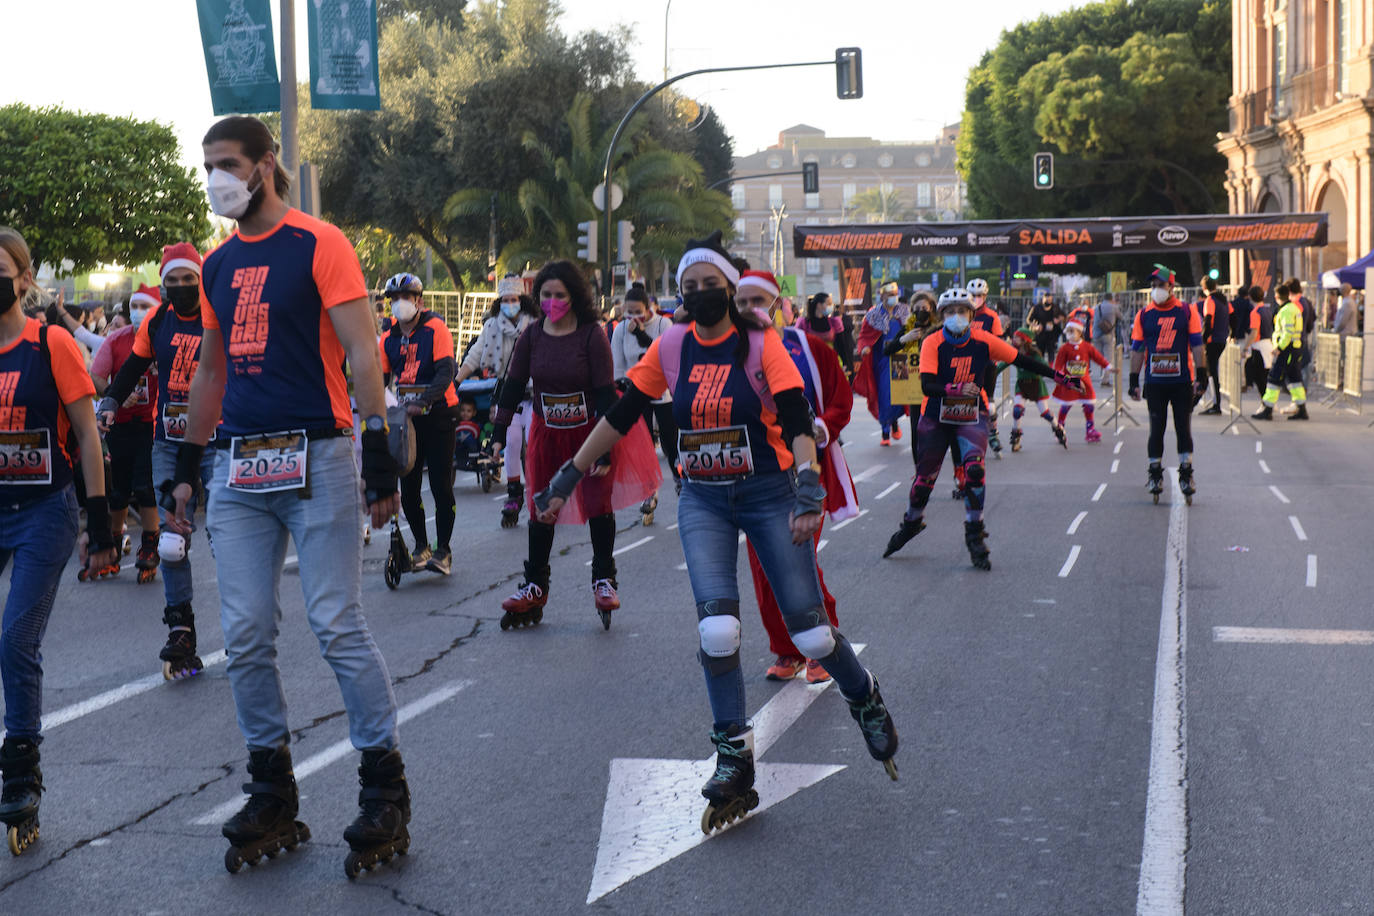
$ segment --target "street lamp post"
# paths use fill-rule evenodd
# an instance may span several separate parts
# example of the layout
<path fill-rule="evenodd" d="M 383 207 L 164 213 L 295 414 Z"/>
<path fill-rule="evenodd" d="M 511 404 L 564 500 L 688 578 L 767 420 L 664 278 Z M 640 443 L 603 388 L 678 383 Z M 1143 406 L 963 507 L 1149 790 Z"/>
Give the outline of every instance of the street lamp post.
<path fill-rule="evenodd" d="M 664 48 L 663 77 L 665 81 L 668 80 L 668 66 L 669 44 L 668 30 L 669 26 L 669 14 L 672 0 L 667 0 L 664 17 L 665 24 L 664 35 Z"/>
<path fill-rule="evenodd" d="M 298 160 L 298 119 L 296 61 L 296 39 L 294 11 L 294 0 L 281 0 L 280 11 L 281 57 L 280 88 L 281 130 L 281 147 L 280 164 L 290 179 L 289 203 L 300 202 L 296 191 L 299 183 Z"/>

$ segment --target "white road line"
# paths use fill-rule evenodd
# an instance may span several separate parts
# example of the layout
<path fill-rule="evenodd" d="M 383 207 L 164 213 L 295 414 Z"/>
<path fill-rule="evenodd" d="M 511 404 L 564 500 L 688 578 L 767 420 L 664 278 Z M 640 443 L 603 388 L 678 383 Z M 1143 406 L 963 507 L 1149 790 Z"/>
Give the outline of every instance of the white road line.
<path fill-rule="evenodd" d="M 863 509 L 856 515 L 846 519 L 834 525 L 830 530 L 833 532 L 840 530 L 867 514 L 868 514 L 869 510 Z"/>
<path fill-rule="evenodd" d="M 397 710 L 397 725 L 402 724 L 450 699 L 474 683 L 471 679 L 449 683 Z M 346 738 L 329 746 L 303 761 L 296 763 L 293 768 L 296 781 L 300 781 L 353 752 L 353 748 L 350 739 Z M 218 806 L 205 814 L 189 822 L 194 825 L 205 826 L 220 824 L 239 809 L 245 800 L 240 796 Z"/>
<path fill-rule="evenodd" d="M 1313 589 L 1317 583 L 1317 555 L 1310 553 L 1307 557 L 1307 563 L 1306 586 Z"/>
<path fill-rule="evenodd" d="M 1113 452 L 1114 455 L 1119 454 L 1124 444 L 1124 441 L 1118 441 L 1115 446 Z"/>
<path fill-rule="evenodd" d="M 873 465 L 851 478 L 855 484 L 869 480 L 887 467 L 886 463 L 878 463 Z"/>
<path fill-rule="evenodd" d="M 1058 575 L 1061 579 L 1068 577 L 1081 551 L 1081 545 L 1073 545 L 1065 562 L 1059 571 Z"/>
<path fill-rule="evenodd" d="M 888 495 L 902 485 L 901 481 L 892 483 L 875 497 L 876 500 L 881 500 L 887 495 Z"/>
<path fill-rule="evenodd" d="M 1353 645 L 1374 645 L 1374 630 L 1351 630 L 1282 628 L 1227 627 L 1212 627 L 1214 642 L 1257 644 Z"/>
<path fill-rule="evenodd" d="M 1081 511 L 1074 519 L 1068 528 L 1066 534 L 1071 535 L 1076 533 L 1079 527 L 1088 514 L 1087 511 Z"/>
<path fill-rule="evenodd" d="M 167 682 L 160 673 L 135 680 L 82 701 L 42 715 L 41 728 L 46 733 L 59 726 L 122 701 L 154 689 Z M 202 657 L 205 669 L 224 663 L 226 659 L 225 650 L 218 650 Z"/>
<path fill-rule="evenodd" d="M 1187 843 L 1186 646 L 1187 618 L 1186 584 L 1187 515 L 1171 469 L 1169 533 L 1167 543 L 1154 690 L 1150 765 L 1136 913 L 1140 916 L 1183 913 Z"/>
<path fill-rule="evenodd" d="M 650 535 L 636 541 L 618 548 L 613 551 L 612 557 L 620 555 L 654 540 L 654 536 Z M 589 560 L 583 565 L 591 566 L 593 561 Z"/>
<path fill-rule="evenodd" d="M 508 498 L 504 495 L 497 495 L 499 496 L 491 497 L 491 501 L 496 502 L 501 502 Z"/>
<path fill-rule="evenodd" d="M 1256 454 L 1262 454 L 1262 442 L 1257 440 L 1255 443 L 1255 450 Z"/>
<path fill-rule="evenodd" d="M 674 523 L 668 526 L 666 530 L 675 530 L 679 527 L 678 523 L 674 522 Z"/>
<path fill-rule="evenodd" d="M 1261 459 L 1258 462 L 1259 466 L 1263 473 L 1270 474 L 1271 470 L 1265 461 Z"/>
<path fill-rule="evenodd" d="M 1108 485 L 1105 482 L 1099 485 L 1091 499 L 1092 502 L 1098 502 L 1107 488 Z"/>
<path fill-rule="evenodd" d="M 1288 516 L 1290 523 L 1294 530 L 1296 537 L 1301 541 L 1307 541 L 1308 537 L 1297 516 Z"/>
<path fill-rule="evenodd" d="M 1120 463 L 1120 459 L 1114 459 L 1110 469 L 1110 473 L 1114 474 L 1118 472 Z"/>
<path fill-rule="evenodd" d="M 686 562 L 682 562 L 684 563 L 678 564 L 675 568 L 679 571 L 687 571 L 688 567 Z"/>
<path fill-rule="evenodd" d="M 817 553 L 823 550 L 829 543 L 829 539 L 822 538 L 818 541 L 817 546 Z"/>
<path fill-rule="evenodd" d="M 1284 495 L 1276 486 L 1270 485 L 1268 488 L 1279 501 L 1284 504 L 1288 504 L 1291 502 L 1289 498 Z"/>

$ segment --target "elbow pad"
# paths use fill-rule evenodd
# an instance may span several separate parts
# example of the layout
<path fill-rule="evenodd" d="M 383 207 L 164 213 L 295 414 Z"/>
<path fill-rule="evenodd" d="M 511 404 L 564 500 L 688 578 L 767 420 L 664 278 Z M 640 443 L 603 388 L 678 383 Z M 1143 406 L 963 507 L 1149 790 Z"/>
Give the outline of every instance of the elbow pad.
<path fill-rule="evenodd" d="M 797 436 L 813 437 L 815 417 L 810 404 L 801 389 L 795 388 L 776 393 L 774 397 L 784 442 L 790 442 Z"/>
<path fill-rule="evenodd" d="M 620 435 L 625 435 L 641 417 L 646 406 L 651 403 L 651 399 L 631 382 L 627 382 L 627 387 L 624 394 L 603 416 Z"/>

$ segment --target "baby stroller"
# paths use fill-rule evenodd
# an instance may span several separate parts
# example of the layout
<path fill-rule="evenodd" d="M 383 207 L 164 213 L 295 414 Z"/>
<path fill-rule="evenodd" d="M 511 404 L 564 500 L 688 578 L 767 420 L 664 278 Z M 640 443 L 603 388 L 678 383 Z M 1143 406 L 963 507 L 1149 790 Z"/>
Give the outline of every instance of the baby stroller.
<path fill-rule="evenodd" d="M 482 492 L 489 492 L 494 484 L 499 482 L 500 470 L 489 454 L 494 428 L 489 416 L 498 380 L 493 378 L 480 380 L 468 379 L 458 386 L 460 421 L 456 431 L 455 470 L 476 473 Z"/>

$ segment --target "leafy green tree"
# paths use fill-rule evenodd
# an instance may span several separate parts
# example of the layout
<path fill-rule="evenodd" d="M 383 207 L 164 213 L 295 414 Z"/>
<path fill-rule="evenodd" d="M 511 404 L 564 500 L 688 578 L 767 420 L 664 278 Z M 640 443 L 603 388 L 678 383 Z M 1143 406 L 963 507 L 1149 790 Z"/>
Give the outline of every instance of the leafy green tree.
<path fill-rule="evenodd" d="M 385 22 L 390 19 L 404 17 L 431 22 L 438 22 L 457 28 L 462 25 L 464 8 L 467 4 L 465 0 L 377 0 L 377 11 L 379 22 Z"/>
<path fill-rule="evenodd" d="M 162 246 L 179 240 L 203 244 L 210 236 L 206 196 L 194 172 L 181 165 L 178 140 L 170 127 L 152 122 L 51 108 L 34 109 L 18 103 L 0 107 L 0 221 L 22 231 L 37 262 L 59 267 L 67 259 L 76 272 L 92 269 L 102 262 L 135 265 L 160 258 Z"/>
<path fill-rule="evenodd" d="M 959 167 L 967 182 L 970 208 L 978 218 L 1043 217 L 1205 212 L 1223 200 L 1224 159 L 1214 150 L 1215 134 L 1227 126 L 1226 98 L 1230 88 L 1230 3 L 1226 0 L 1106 0 L 1053 16 L 1042 16 L 1007 31 L 970 74 L 958 150 Z M 1055 153 L 1055 190 L 1037 192 L 1031 184 L 1032 154 L 1045 149 Z M 1099 259 L 1099 265 L 1123 266 L 1119 260 Z"/>
<path fill-rule="evenodd" d="M 861 220 L 872 222 L 895 222 L 917 218 L 918 210 L 895 189 L 885 190 L 877 186 L 865 188 L 852 196 L 845 208 L 845 212 Z"/>

